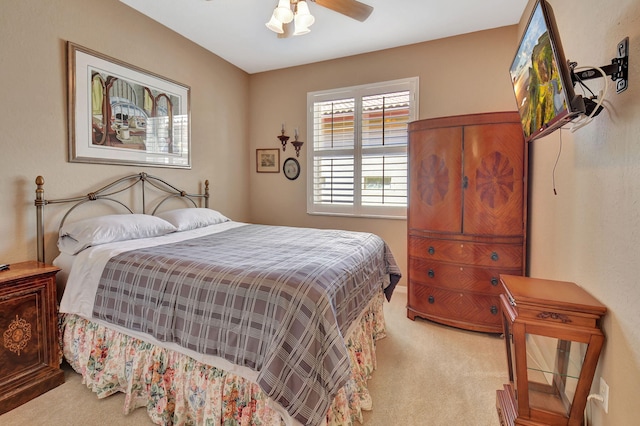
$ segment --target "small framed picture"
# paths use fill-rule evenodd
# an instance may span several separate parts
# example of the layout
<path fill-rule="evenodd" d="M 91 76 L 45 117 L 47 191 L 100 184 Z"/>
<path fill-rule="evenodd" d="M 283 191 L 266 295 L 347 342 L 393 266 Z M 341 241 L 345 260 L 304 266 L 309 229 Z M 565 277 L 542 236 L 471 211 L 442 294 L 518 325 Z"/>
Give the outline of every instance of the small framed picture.
<path fill-rule="evenodd" d="M 279 159 L 280 153 L 279 149 L 256 149 L 256 171 L 260 173 L 279 173 L 280 171 L 279 165 L 280 163 Z"/>

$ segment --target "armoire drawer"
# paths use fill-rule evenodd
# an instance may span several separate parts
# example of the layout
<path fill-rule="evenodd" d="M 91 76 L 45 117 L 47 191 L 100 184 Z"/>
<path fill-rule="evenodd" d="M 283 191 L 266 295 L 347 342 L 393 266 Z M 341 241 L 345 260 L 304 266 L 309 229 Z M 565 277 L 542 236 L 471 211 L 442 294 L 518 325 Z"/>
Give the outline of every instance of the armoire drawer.
<path fill-rule="evenodd" d="M 499 297 L 468 292 L 443 289 L 424 285 L 412 281 L 409 288 L 408 301 L 409 318 L 417 316 L 425 318 L 444 324 L 471 330 L 500 333 L 501 329 Z"/>
<path fill-rule="evenodd" d="M 470 265 L 446 263 L 432 260 L 414 257 L 409 257 L 409 277 L 412 281 L 416 281 L 429 286 L 477 292 L 498 295 L 503 291 L 500 282 L 499 274 L 521 275 L 521 270 L 518 268 L 493 268 L 481 267 Z"/>
<path fill-rule="evenodd" d="M 498 244 L 451 240 L 443 240 L 439 239 L 409 236 L 409 256 L 439 261 L 461 264 L 471 264 L 477 266 L 505 268 L 521 268 L 523 259 L 523 249 L 521 244 Z"/>

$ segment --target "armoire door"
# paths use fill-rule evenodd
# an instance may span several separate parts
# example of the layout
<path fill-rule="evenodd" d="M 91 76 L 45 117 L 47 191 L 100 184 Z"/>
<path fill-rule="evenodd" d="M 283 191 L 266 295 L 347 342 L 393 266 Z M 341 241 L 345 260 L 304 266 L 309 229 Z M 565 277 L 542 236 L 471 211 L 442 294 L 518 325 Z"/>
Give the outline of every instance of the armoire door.
<path fill-rule="evenodd" d="M 445 127 L 414 132 L 411 136 L 411 140 L 409 148 L 410 158 L 410 180 L 409 229 L 427 229 L 431 231 L 462 233 L 462 187 L 461 183 L 462 163 L 462 127 Z"/>
<path fill-rule="evenodd" d="M 464 131 L 464 187 L 463 230 L 465 234 L 503 236 L 522 235 L 524 226 L 523 215 L 523 196 L 524 184 L 523 179 L 524 155 L 522 143 L 522 132 L 519 123 L 500 123 L 498 124 L 465 126 Z"/>

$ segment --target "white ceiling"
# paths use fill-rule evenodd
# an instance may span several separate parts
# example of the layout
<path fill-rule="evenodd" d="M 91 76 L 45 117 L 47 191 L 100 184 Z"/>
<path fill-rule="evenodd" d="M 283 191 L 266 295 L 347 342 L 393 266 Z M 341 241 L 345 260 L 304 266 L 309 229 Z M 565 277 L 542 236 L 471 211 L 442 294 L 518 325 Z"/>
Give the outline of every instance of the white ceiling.
<path fill-rule="evenodd" d="M 375 9 L 366 22 L 360 22 L 325 8 L 313 2 L 308 2 L 310 11 L 316 18 L 309 34 L 283 39 L 279 38 L 265 26 L 277 4 L 277 0 L 119 0 L 123 3 L 137 10 L 251 74 L 379 50 L 514 24 L 519 21 L 528 0 L 359 0 Z"/>

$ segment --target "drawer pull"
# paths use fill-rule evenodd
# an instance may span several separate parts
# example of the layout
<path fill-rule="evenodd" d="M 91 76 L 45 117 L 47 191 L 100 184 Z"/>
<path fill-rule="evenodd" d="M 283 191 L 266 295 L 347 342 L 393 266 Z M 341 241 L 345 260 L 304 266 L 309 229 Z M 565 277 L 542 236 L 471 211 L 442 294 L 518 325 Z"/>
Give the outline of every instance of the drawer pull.
<path fill-rule="evenodd" d="M 428 253 L 431 255 L 433 255 L 435 252 L 435 248 L 432 246 L 431 245 L 428 249 Z"/>
<path fill-rule="evenodd" d="M 498 309 L 497 306 L 493 305 L 492 305 L 490 309 L 491 314 L 496 315 L 498 313 Z"/>
<path fill-rule="evenodd" d="M 435 302 L 435 300 L 434 296 L 430 295 L 428 298 L 428 302 L 431 304 L 434 304 Z"/>
<path fill-rule="evenodd" d="M 434 278 L 435 277 L 435 273 L 433 269 L 429 269 L 428 271 L 428 275 L 430 278 Z"/>
<path fill-rule="evenodd" d="M 496 261 L 500 260 L 499 259 L 499 256 L 497 252 L 492 252 L 491 256 L 491 260 Z"/>
<path fill-rule="evenodd" d="M 496 286 L 498 285 L 499 281 L 497 277 L 492 277 L 491 280 L 491 284 L 492 286 Z"/>

